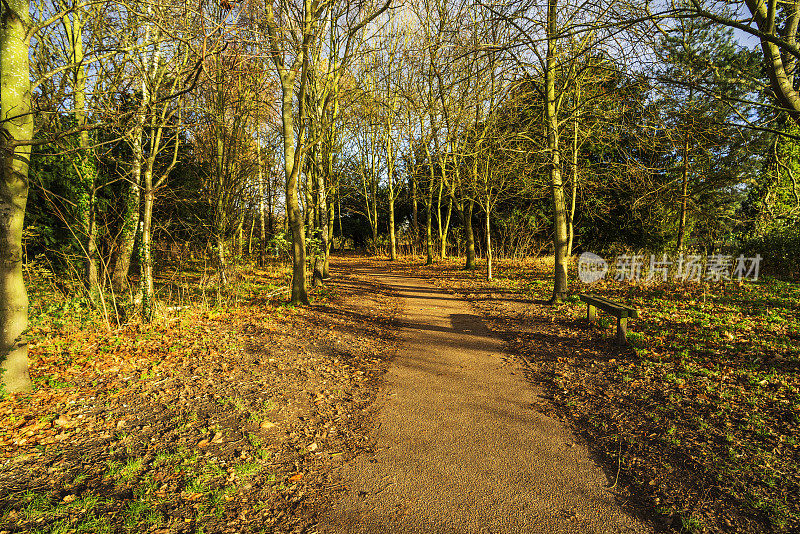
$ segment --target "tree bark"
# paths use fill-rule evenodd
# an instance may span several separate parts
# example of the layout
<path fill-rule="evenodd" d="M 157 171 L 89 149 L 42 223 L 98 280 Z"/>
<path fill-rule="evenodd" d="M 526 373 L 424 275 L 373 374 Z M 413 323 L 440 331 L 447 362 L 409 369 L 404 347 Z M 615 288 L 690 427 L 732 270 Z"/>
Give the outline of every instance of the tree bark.
<path fill-rule="evenodd" d="M 411 201 L 412 207 L 412 219 L 411 223 L 412 233 L 412 254 L 414 255 L 418 254 L 419 238 L 418 203 L 417 194 L 417 182 L 416 177 L 412 172 L 409 176 Z"/>
<path fill-rule="evenodd" d="M 490 281 L 493 279 L 492 264 L 492 251 L 491 240 L 490 219 L 491 209 L 488 199 L 484 208 L 485 214 L 486 249 L 487 265 L 487 280 Z"/>
<path fill-rule="evenodd" d="M 95 214 L 95 185 L 97 170 L 91 152 L 88 132 L 82 131 L 79 136 L 80 153 L 72 161 L 81 183 L 76 202 L 78 222 L 83 240 L 81 247 L 84 252 L 84 281 L 91 301 L 97 305 L 100 298 L 100 283 L 98 269 Z M 86 102 L 86 77 L 83 46 L 83 13 L 76 9 L 71 16 L 63 16 L 61 22 L 69 43 L 69 60 L 72 65 L 70 69 L 75 120 L 78 127 L 84 127 L 87 121 Z"/>
<path fill-rule="evenodd" d="M 141 97 L 136 114 L 136 118 L 130 139 L 133 159 L 132 164 L 130 186 L 125 199 L 125 208 L 120 236 L 120 242 L 112 278 L 112 286 L 115 292 L 120 293 L 125 289 L 136 238 L 139 228 L 141 193 L 142 166 L 144 158 L 143 151 L 143 134 L 146 117 L 146 111 L 149 101 L 149 93 L 150 87 L 146 75 L 142 75 L 141 84 Z M 160 56 L 158 47 L 153 54 L 152 69 L 154 70 Z M 150 25 L 146 29 L 144 41 L 148 42 L 150 38 Z"/>
<path fill-rule="evenodd" d="M 257 138 L 256 142 L 257 152 L 258 179 L 259 209 L 260 237 L 259 260 L 262 265 L 264 264 L 266 257 L 266 233 L 264 183 L 263 162 L 261 155 L 260 139 Z"/>
<path fill-rule="evenodd" d="M 475 242 L 472 224 L 473 210 L 474 204 L 472 199 L 466 199 L 465 201 L 463 213 L 465 234 L 466 238 L 466 255 L 465 270 L 473 270 L 475 267 Z"/>
<path fill-rule="evenodd" d="M 682 253 L 684 249 L 688 196 L 688 183 L 689 161 L 689 135 L 688 130 L 685 137 L 683 157 L 681 196 L 679 218 L 679 225 L 677 239 L 677 251 Z"/>
<path fill-rule="evenodd" d="M 444 186 L 444 176 L 440 169 L 440 179 L 438 183 L 438 188 L 436 208 L 438 238 L 440 246 L 440 259 L 445 257 L 444 251 L 445 247 L 443 231 L 442 216 L 442 197 Z"/>
<path fill-rule="evenodd" d="M 29 187 L 28 176 L 31 149 L 29 144 L 15 144 L 29 142 L 33 136 L 33 116 L 31 112 L 31 90 L 29 74 L 29 52 L 30 38 L 28 32 L 30 25 L 29 4 L 28 0 L 8 0 L 0 12 L 0 111 L 0 184 L 0 213 L 4 214 L 0 222 L 0 254 L 3 259 L 0 265 L 0 383 L 7 392 L 24 392 L 33 389 L 29 374 L 27 341 L 23 337 L 28 325 L 28 300 L 22 272 L 23 253 L 22 248 L 23 223 Z"/>
<path fill-rule="evenodd" d="M 432 203 L 433 191 L 431 183 L 426 196 L 425 206 L 426 212 L 426 265 L 433 265 L 433 245 L 432 222 Z"/>
<path fill-rule="evenodd" d="M 141 313 L 143 322 L 149 322 L 153 319 L 154 305 L 154 292 L 152 270 L 151 237 L 152 211 L 154 196 L 152 185 L 152 178 L 145 177 L 143 200 L 143 208 L 139 251 L 140 275 L 140 286 L 142 297 L 142 304 Z"/>
<path fill-rule="evenodd" d="M 139 224 L 141 196 L 141 136 L 138 149 L 140 155 L 136 156 L 136 149 L 134 149 L 134 170 L 129 189 L 124 200 L 125 208 L 120 236 L 120 243 L 112 276 L 112 287 L 116 293 L 121 293 L 127 285 L 127 278 L 134 248 L 136 235 Z"/>
<path fill-rule="evenodd" d="M 216 189 L 214 231 L 214 236 L 216 247 L 216 260 L 219 279 L 218 281 L 220 288 L 226 284 L 226 273 L 227 269 L 225 235 L 226 226 L 225 199 L 225 173 L 224 114 L 224 86 L 221 77 L 222 70 L 218 69 L 217 78 L 217 102 L 215 131 L 216 151 Z"/>
<path fill-rule="evenodd" d="M 321 241 L 318 254 L 318 264 L 315 260 L 315 271 L 319 269 L 319 278 L 320 284 L 327 276 L 326 269 L 329 244 L 328 204 L 325 180 L 321 162 L 316 161 L 319 156 L 318 152 L 315 161 L 315 172 L 317 195 L 317 203 L 318 215 L 317 226 L 320 233 L 320 239 Z"/>
<path fill-rule="evenodd" d="M 571 190 L 570 207 L 568 215 L 568 231 L 567 258 L 571 258 L 572 254 L 574 239 L 574 220 L 576 209 L 578 174 L 578 159 L 579 137 L 579 124 L 577 115 L 574 120 L 573 140 L 572 147 Z M 578 83 L 577 92 L 576 105 L 580 98 L 580 88 Z"/>
<path fill-rule="evenodd" d="M 309 301 L 307 293 L 306 274 L 306 257 L 305 234 L 303 224 L 303 215 L 300 210 L 298 181 L 299 172 L 302 161 L 296 161 L 295 134 L 293 108 L 294 75 L 285 76 L 282 82 L 282 123 L 284 147 L 287 225 L 292 238 L 292 274 L 291 303 L 296 305 L 300 304 L 308 305 Z"/>
<path fill-rule="evenodd" d="M 389 235 L 390 261 L 396 261 L 397 257 L 396 246 L 395 217 L 395 212 L 394 173 L 394 164 L 391 135 L 391 129 L 387 126 L 386 140 L 389 195 L 388 201 L 389 217 L 388 229 Z"/>
<path fill-rule="evenodd" d="M 442 247 L 440 251 L 441 260 L 445 258 L 447 254 L 447 242 L 449 233 L 450 223 L 452 218 L 453 204 L 453 200 L 455 183 L 453 180 L 453 183 L 450 187 L 446 219 L 442 231 L 441 241 Z"/>
<path fill-rule="evenodd" d="M 555 81 L 557 65 L 557 30 L 556 26 L 557 18 L 557 0 L 548 0 L 547 27 L 547 49 L 545 74 L 546 108 L 548 151 L 550 156 L 549 169 L 554 211 L 554 285 L 551 303 L 561 302 L 568 289 L 567 266 L 567 221 L 561 169 L 558 127 L 558 107 L 555 86 Z"/>

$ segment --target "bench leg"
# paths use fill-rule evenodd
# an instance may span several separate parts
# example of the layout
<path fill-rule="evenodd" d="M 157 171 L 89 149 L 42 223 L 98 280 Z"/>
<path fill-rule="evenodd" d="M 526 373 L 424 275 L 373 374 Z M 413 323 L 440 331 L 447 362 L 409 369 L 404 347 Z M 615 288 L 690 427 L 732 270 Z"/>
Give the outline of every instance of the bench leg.
<path fill-rule="evenodd" d="M 587 308 L 587 319 L 589 322 L 593 322 L 595 320 L 596 316 L 596 307 L 590 304 L 589 304 Z"/>
<path fill-rule="evenodd" d="M 617 331 L 617 339 L 618 343 L 622 345 L 627 344 L 627 340 L 626 336 L 627 330 L 627 318 L 618 318 Z"/>

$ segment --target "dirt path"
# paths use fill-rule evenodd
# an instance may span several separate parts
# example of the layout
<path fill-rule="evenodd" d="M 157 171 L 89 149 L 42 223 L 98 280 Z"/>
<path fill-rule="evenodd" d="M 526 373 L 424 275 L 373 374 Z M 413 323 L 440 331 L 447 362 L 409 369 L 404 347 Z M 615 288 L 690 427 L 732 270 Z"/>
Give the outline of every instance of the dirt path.
<path fill-rule="evenodd" d="M 539 394 L 524 378 L 522 369 L 502 356 L 502 343 L 492 335 L 468 304 L 422 280 L 368 270 L 357 273 L 375 278 L 398 292 L 406 305 L 402 314 L 401 347 L 386 376 L 385 388 L 379 396 L 381 408 L 376 427 L 376 454 L 360 456 L 340 468 L 341 481 L 347 489 L 336 504 L 321 514 L 319 532 L 434 532 L 438 533 L 557 532 L 649 532 L 646 526 L 622 510 L 606 488 L 609 481 L 566 427 L 532 408 Z"/>

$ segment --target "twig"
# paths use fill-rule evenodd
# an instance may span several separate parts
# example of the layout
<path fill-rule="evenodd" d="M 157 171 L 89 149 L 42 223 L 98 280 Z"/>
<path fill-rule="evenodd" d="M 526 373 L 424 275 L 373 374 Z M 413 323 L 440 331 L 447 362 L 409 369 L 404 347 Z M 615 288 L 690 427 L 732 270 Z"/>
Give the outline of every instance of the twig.
<path fill-rule="evenodd" d="M 618 442 L 619 446 L 618 453 L 618 466 L 615 479 L 613 485 L 607 487 L 607 489 L 613 489 L 617 487 L 621 466 L 621 435 L 618 435 Z"/>
<path fill-rule="evenodd" d="M 270 298 L 270 297 L 285 293 L 287 293 L 291 290 L 289 288 L 285 288 L 283 289 L 277 290 L 265 295 L 265 298 Z"/>

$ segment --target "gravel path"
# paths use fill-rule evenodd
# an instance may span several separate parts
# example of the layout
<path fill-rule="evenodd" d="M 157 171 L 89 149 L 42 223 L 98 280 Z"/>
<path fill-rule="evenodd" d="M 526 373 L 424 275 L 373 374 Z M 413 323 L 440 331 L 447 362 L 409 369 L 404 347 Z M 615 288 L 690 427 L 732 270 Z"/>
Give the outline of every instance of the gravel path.
<path fill-rule="evenodd" d="M 357 273 L 373 277 L 397 291 L 404 300 L 400 351 L 387 372 L 385 386 L 378 399 L 381 404 L 376 427 L 376 454 L 360 456 L 340 468 L 339 476 L 347 489 L 335 505 L 321 513 L 319 532 L 340 533 L 423 532 L 427 533 L 606 532 L 651 532 L 647 526 L 621 509 L 607 488 L 609 481 L 565 425 L 534 410 L 539 392 L 526 381 L 521 367 L 504 359 L 502 342 L 493 336 L 468 304 L 422 280 L 367 270 Z"/>

